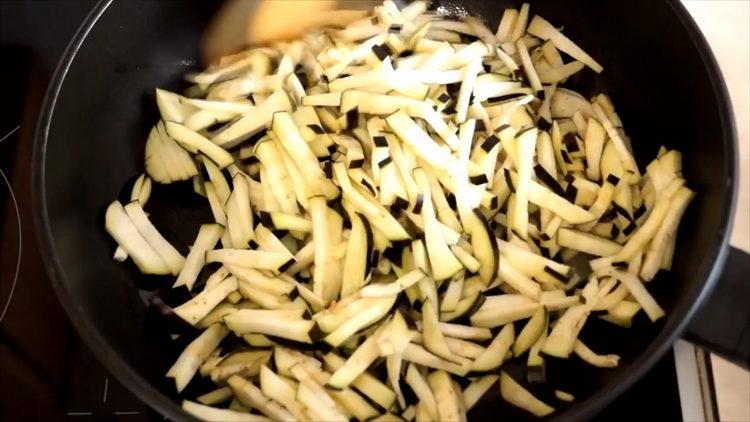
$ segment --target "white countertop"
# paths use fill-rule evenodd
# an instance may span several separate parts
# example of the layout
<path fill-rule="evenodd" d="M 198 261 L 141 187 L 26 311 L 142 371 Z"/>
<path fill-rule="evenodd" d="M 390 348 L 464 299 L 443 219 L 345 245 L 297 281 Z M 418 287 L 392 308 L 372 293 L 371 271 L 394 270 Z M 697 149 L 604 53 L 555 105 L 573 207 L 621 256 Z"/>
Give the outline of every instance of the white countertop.
<path fill-rule="evenodd" d="M 750 30 L 750 1 L 744 0 L 683 0 L 684 5 L 696 21 L 709 43 L 720 66 L 730 94 L 734 111 L 739 142 L 740 160 L 740 184 L 735 225 L 731 239 L 732 245 L 750 251 L 750 172 Z"/>
<path fill-rule="evenodd" d="M 739 144 L 740 180 L 737 207 L 731 241 L 733 246 L 750 252 L 750 59 L 750 0 L 681 0 L 695 20 L 709 43 L 720 66 L 728 88 L 734 110 Z M 714 356 L 712 362 L 720 419 L 724 421 L 750 421 L 750 373 L 734 365 Z"/>

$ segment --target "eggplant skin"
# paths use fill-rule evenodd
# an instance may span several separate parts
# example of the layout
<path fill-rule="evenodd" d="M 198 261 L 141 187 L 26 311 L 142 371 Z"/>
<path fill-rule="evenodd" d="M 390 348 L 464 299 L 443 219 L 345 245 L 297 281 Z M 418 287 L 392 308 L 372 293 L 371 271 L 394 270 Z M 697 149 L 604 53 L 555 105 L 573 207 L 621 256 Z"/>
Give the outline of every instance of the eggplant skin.
<path fill-rule="evenodd" d="M 547 382 L 546 377 L 546 366 L 543 362 L 541 365 L 534 365 L 526 367 L 526 379 L 529 384 L 536 385 L 546 385 Z"/>

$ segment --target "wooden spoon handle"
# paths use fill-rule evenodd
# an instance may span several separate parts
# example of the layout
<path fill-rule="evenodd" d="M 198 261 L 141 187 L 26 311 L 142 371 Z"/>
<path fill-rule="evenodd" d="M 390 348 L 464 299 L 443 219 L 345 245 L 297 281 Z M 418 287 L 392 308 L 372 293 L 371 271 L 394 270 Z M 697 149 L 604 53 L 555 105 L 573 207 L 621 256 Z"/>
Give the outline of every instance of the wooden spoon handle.
<path fill-rule="evenodd" d="M 227 0 L 218 12 L 204 34 L 202 46 L 202 57 L 205 64 L 213 63 L 221 57 L 236 52 L 249 45 L 264 44 L 279 40 L 292 39 L 298 37 L 308 29 L 321 26 L 344 26 L 367 15 L 367 10 L 378 4 L 378 0 Z"/>

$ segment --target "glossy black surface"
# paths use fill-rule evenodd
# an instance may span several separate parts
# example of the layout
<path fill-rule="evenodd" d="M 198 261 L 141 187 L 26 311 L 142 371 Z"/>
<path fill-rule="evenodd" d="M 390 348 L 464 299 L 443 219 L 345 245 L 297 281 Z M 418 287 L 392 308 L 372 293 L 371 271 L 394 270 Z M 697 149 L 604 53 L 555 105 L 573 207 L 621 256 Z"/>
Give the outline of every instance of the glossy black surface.
<path fill-rule="evenodd" d="M 162 393 L 170 394 L 162 376 L 174 353 L 163 340 L 145 327 L 143 299 L 132 283 L 133 273 L 110 259 L 114 246 L 101 227 L 103 209 L 119 192 L 123 181 L 142 170 L 143 140 L 156 115 L 153 87 L 179 88 L 181 76 L 195 65 L 199 33 L 215 4 L 206 2 L 120 1 L 99 6 L 67 54 L 48 95 L 47 107 L 40 122 L 36 155 L 37 227 L 46 262 L 61 300 L 84 339 L 111 371 L 145 401 L 164 414 L 179 419 L 179 407 Z M 532 1 L 532 13 L 539 13 L 555 24 L 565 26 L 565 33 L 604 65 L 605 72 L 597 76 L 588 71 L 573 84 L 586 95 L 608 92 L 634 145 L 640 165 L 653 157 L 661 144 L 683 151 L 685 177 L 698 195 L 682 223 L 673 273 L 661 275 L 648 287 L 670 315 L 655 326 L 640 319 L 630 331 L 593 321 L 582 335 L 599 352 L 617 352 L 623 355 L 622 367 L 614 370 L 595 370 L 576 361 L 550 367 L 554 386 L 573 393 L 580 400 L 555 415 L 561 419 L 586 419 L 626 389 L 667 350 L 720 270 L 733 203 L 734 135 L 725 89 L 703 39 L 679 3 L 640 0 L 625 2 L 560 1 Z M 188 206 L 168 209 L 155 201 L 152 206 L 157 226 L 186 243 L 191 240 L 202 213 L 185 212 Z M 505 2 L 463 1 L 461 6 L 495 26 Z M 487 418 L 508 413 L 522 417 L 497 400 L 487 400 L 471 414 Z"/>
<path fill-rule="evenodd" d="M 747 283 L 747 276 L 750 272 L 750 254 L 735 247 L 730 247 L 725 267 L 720 280 L 710 297 L 706 301 L 696 316 L 691 322 L 685 334 L 686 339 L 700 344 L 743 367 L 747 368 L 750 363 L 750 312 L 747 308 L 747 302 L 750 297 L 750 283 Z"/>

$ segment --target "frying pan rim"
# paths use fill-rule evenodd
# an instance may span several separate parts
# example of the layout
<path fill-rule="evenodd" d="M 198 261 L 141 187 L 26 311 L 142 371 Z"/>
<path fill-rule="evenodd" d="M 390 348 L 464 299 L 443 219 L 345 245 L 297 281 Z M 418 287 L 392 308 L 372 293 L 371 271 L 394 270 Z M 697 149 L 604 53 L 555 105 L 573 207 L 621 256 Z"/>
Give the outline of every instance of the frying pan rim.
<path fill-rule="evenodd" d="M 183 420 L 189 416 L 172 400 L 166 396 L 122 359 L 112 346 L 78 306 L 68 291 L 66 278 L 54 244 L 46 200 L 45 173 L 46 148 L 56 103 L 68 72 L 80 49 L 94 26 L 115 0 L 99 0 L 81 25 L 62 56 L 48 87 L 37 125 L 32 160 L 32 185 L 33 217 L 37 242 L 48 274 L 59 299 L 81 338 L 108 370 L 141 400 L 163 415 L 175 420 Z M 702 33 L 684 7 L 676 0 L 668 0 L 667 3 L 675 14 L 690 38 L 709 77 L 720 116 L 725 163 L 723 176 L 730 191 L 723 204 L 723 226 L 708 251 L 713 251 L 712 259 L 698 276 L 704 281 L 692 289 L 694 300 L 687 305 L 673 311 L 673 315 L 657 336 L 629 366 L 632 370 L 618 375 L 607 389 L 600 390 L 556 416 L 554 420 L 577 420 L 588 419 L 641 378 L 670 348 L 714 288 L 721 272 L 727 253 L 730 230 L 732 226 L 737 194 L 736 172 L 737 166 L 736 145 L 736 131 L 732 109 L 726 85 L 717 62 Z M 675 312 L 681 313 L 675 318 Z"/>
<path fill-rule="evenodd" d="M 57 296 L 76 330 L 86 345 L 106 368 L 123 384 L 142 401 L 164 416 L 174 420 L 181 420 L 192 417 L 185 412 L 172 400 L 167 397 L 121 358 L 115 349 L 105 338 L 78 306 L 66 288 L 67 282 L 53 240 L 46 200 L 45 173 L 46 148 L 51 124 L 57 100 L 68 72 L 81 47 L 94 26 L 115 0 L 99 0 L 86 17 L 69 43 L 58 64 L 46 92 L 36 130 L 32 159 L 32 203 L 35 232 L 42 258 Z"/>

